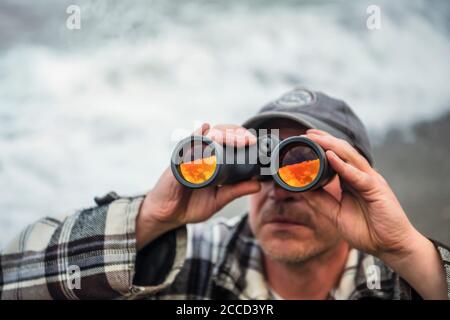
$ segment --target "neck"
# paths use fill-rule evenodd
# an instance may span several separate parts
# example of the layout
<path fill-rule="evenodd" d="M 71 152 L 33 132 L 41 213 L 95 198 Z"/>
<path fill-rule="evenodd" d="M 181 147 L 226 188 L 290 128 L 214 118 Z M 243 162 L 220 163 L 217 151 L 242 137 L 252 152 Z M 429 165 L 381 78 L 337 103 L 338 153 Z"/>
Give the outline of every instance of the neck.
<path fill-rule="evenodd" d="M 337 284 L 344 270 L 349 250 L 349 246 L 345 241 L 340 241 L 336 246 L 320 255 L 297 264 L 275 261 L 264 255 L 264 260 L 267 279 L 271 288 L 284 299 L 293 299 L 297 300 L 306 299 L 311 300 L 326 299 L 329 293 Z"/>

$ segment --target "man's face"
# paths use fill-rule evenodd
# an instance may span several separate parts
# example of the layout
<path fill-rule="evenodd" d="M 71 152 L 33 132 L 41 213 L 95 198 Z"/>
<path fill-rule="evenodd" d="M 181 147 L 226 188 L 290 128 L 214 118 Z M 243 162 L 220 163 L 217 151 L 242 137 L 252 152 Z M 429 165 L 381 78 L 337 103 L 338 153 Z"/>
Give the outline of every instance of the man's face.
<path fill-rule="evenodd" d="M 249 222 L 253 233 L 258 240 L 265 254 L 272 259 L 283 262 L 292 263 L 301 262 L 317 256 L 334 247 L 341 240 L 336 229 L 326 217 L 315 213 L 305 200 L 309 192 L 290 192 L 279 187 L 274 181 L 262 182 L 262 190 L 251 196 Z M 280 128 L 280 138 L 284 139 L 291 136 L 305 134 L 305 129 L 301 129 L 290 121 L 279 121 L 269 124 L 268 129 Z M 341 197 L 340 178 L 336 177 L 323 188 L 339 201 Z"/>

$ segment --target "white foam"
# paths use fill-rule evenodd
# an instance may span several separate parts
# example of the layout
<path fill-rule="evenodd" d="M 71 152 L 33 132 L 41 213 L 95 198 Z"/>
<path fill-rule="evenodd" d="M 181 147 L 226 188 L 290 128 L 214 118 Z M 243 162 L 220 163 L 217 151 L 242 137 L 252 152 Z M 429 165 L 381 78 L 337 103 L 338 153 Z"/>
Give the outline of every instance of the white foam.
<path fill-rule="evenodd" d="M 127 193 L 148 190 L 168 163 L 174 129 L 192 131 L 194 123 L 209 121 L 213 123 L 241 123 L 262 105 L 297 84 L 311 86 L 347 100 L 371 129 L 381 130 L 398 123 L 404 124 L 437 114 L 448 107 L 450 75 L 449 69 L 450 43 L 447 35 L 433 22 L 406 4 L 398 22 L 393 7 L 387 1 L 382 4 L 382 31 L 367 31 L 365 5 L 362 1 L 350 13 L 332 4 L 296 6 L 283 4 L 261 7 L 255 3 L 251 6 L 232 5 L 203 8 L 201 4 L 179 3 L 176 19 L 161 2 L 154 2 L 148 7 L 141 1 L 132 6 L 97 4 L 93 7 L 87 2 L 83 7 L 87 20 L 79 34 L 61 29 L 60 34 L 65 43 L 56 47 L 32 44 L 14 46 L 0 57 L 0 245 L 25 225 L 43 215 L 51 215 L 92 204 L 92 196 L 112 190 Z M 140 27 L 133 29 L 130 25 L 140 22 Z"/>

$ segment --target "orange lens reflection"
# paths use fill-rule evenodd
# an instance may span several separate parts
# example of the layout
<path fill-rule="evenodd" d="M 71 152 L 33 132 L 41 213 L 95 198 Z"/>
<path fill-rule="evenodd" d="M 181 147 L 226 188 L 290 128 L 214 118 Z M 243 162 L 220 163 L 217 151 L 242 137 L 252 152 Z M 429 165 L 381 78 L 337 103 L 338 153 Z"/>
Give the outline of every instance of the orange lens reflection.
<path fill-rule="evenodd" d="M 216 169 L 217 162 L 216 155 L 208 157 L 182 163 L 179 166 L 181 174 L 185 180 L 191 183 L 195 184 L 199 184 L 203 183 L 208 180 L 212 177 Z"/>
<path fill-rule="evenodd" d="M 290 186 L 295 187 L 304 187 L 314 181 L 317 176 L 319 172 L 320 166 L 320 162 L 318 158 L 314 160 L 308 160 L 298 163 L 287 165 L 279 168 L 278 173 L 281 178 L 284 182 Z"/>

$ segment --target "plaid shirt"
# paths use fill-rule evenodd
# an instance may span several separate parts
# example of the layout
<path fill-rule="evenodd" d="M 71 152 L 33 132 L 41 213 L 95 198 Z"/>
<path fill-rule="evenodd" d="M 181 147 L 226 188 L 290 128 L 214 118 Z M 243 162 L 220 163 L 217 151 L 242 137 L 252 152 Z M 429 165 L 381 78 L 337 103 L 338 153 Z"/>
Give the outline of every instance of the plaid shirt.
<path fill-rule="evenodd" d="M 0 294 L 2 299 L 196 299 L 271 299 L 275 298 L 267 284 L 262 267 L 262 254 L 259 246 L 249 230 L 246 214 L 229 220 L 212 220 L 174 230 L 156 240 L 137 254 L 134 223 L 144 196 L 119 198 L 114 193 L 97 200 L 98 206 L 77 212 L 60 219 L 46 217 L 26 228 L 0 255 Z M 367 298 L 390 299 L 411 299 L 418 296 L 412 288 L 395 273 L 374 256 L 352 249 L 339 284 L 329 294 L 329 299 L 360 299 Z M 445 269 L 447 284 L 450 284 L 450 251 L 442 245 L 435 243 Z M 137 269 L 145 274 L 153 274 L 144 284 L 136 276 Z"/>

